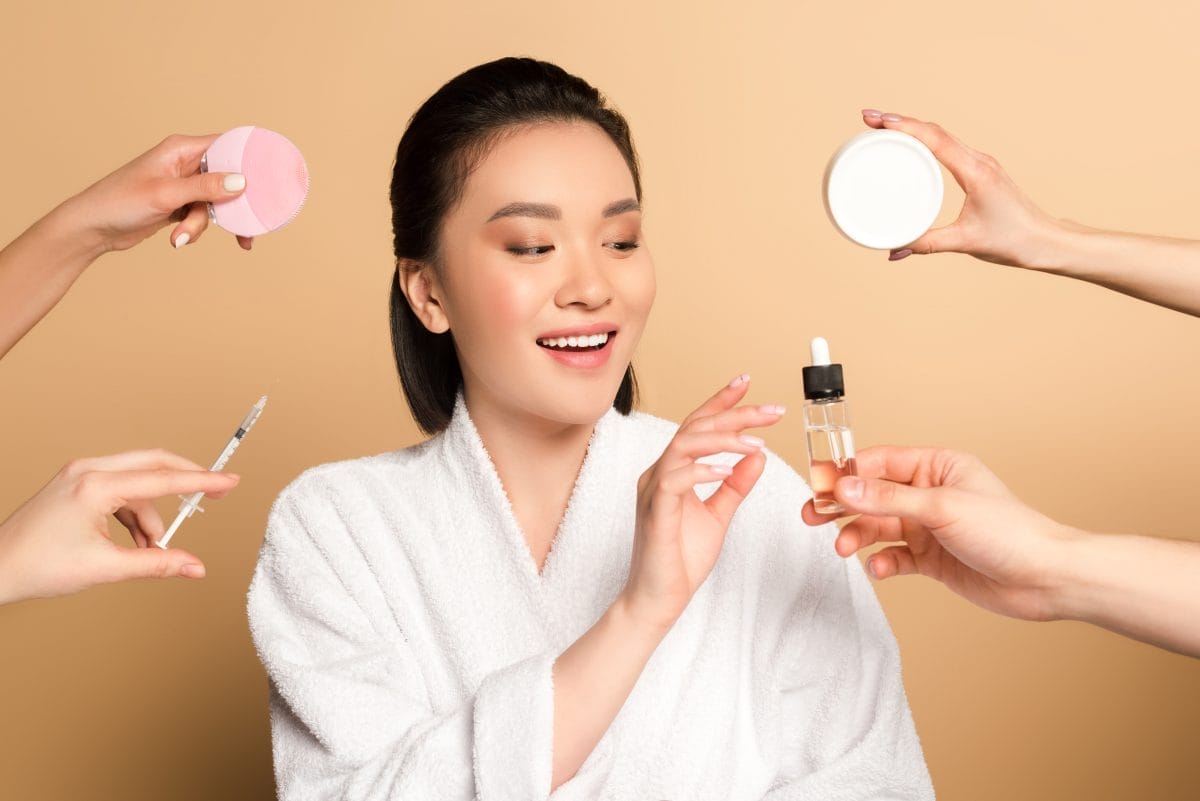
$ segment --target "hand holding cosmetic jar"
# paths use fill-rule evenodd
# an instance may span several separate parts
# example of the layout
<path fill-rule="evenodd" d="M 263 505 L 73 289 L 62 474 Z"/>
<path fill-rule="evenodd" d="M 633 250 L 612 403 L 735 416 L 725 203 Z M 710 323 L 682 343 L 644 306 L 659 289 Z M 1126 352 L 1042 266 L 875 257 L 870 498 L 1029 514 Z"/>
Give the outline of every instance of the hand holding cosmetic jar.
<path fill-rule="evenodd" d="M 826 210 L 831 220 L 841 233 L 855 243 L 872 249 L 891 250 L 909 244 L 929 230 L 941 210 L 944 188 L 940 165 L 929 149 L 914 137 L 895 130 L 877 129 L 863 132 L 846 142 L 830 160 L 824 178 L 824 197 Z"/>

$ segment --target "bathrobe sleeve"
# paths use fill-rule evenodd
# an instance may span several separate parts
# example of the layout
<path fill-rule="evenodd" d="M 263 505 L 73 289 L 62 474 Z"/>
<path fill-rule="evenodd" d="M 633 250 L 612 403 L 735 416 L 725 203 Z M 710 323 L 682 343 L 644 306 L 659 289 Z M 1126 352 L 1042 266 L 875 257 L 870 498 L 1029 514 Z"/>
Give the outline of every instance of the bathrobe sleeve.
<path fill-rule="evenodd" d="M 446 708 L 432 708 L 419 665 L 407 640 L 394 634 L 395 621 L 383 600 L 362 592 L 361 585 L 398 578 L 369 575 L 357 541 L 338 518 L 337 506 L 294 490 L 295 485 L 280 496 L 270 515 L 267 534 L 250 589 L 248 607 L 252 636 L 270 681 L 273 751 L 279 798 L 283 801 L 417 799 L 540 799 L 549 797 L 552 771 L 552 654 L 536 655 L 486 676 L 476 688 L 465 688 L 461 702 Z M 380 633 L 385 626 L 394 628 L 391 637 Z M 412 602 L 421 602 L 413 589 Z"/>
<path fill-rule="evenodd" d="M 831 524 L 811 529 L 802 522 L 798 511 L 812 492 L 792 469 L 777 461 L 769 478 L 767 494 L 775 496 L 767 513 L 774 567 L 766 574 L 760 599 L 760 622 L 780 702 L 781 768 L 767 799 L 774 801 L 925 801 L 935 796 L 903 687 L 898 646 L 858 558 L 841 559 L 832 548 L 837 529 Z"/>

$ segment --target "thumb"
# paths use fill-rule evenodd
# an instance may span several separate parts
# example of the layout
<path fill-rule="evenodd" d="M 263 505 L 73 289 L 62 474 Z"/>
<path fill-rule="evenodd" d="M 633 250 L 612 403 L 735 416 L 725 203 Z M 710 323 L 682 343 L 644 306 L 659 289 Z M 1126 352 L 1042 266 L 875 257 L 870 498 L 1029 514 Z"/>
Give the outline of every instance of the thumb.
<path fill-rule="evenodd" d="M 167 205 L 171 208 L 181 208 L 197 201 L 216 202 L 230 200 L 243 192 L 246 185 L 245 177 L 238 173 L 198 173 L 187 177 L 169 179 L 162 191 Z"/>
<path fill-rule="evenodd" d="M 930 230 L 916 240 L 901 248 L 893 250 L 888 260 L 895 261 L 905 258 L 914 253 L 927 255 L 942 252 L 960 252 L 963 242 L 961 232 L 957 225 L 953 224 Z"/>
<path fill-rule="evenodd" d="M 940 488 L 919 488 L 882 479 L 865 479 L 854 475 L 839 479 L 835 487 L 836 498 L 850 512 L 876 516 L 897 517 L 913 520 L 928 528 L 935 528 L 941 523 L 942 500 Z"/>
<path fill-rule="evenodd" d="M 118 549 L 114 552 L 110 568 L 111 580 L 118 581 L 141 578 L 165 578 L 172 577 L 203 578 L 206 572 L 204 565 L 198 558 L 188 552 L 176 549 L 162 549 L 153 546 L 148 548 L 128 549 Z"/>

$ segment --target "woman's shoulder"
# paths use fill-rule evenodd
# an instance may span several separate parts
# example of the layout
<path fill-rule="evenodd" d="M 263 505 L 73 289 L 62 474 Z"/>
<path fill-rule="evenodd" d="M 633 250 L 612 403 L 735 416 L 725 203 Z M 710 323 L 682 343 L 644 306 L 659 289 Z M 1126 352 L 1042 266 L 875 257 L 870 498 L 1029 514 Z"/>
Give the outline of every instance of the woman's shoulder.
<path fill-rule="evenodd" d="M 360 511 L 395 503 L 397 487 L 409 490 L 428 480 L 433 471 L 429 464 L 432 439 L 421 443 L 394 451 L 320 464 L 307 468 L 282 489 L 273 502 L 269 518 L 274 521 L 290 516 L 309 521 L 320 519 L 326 522 Z"/>

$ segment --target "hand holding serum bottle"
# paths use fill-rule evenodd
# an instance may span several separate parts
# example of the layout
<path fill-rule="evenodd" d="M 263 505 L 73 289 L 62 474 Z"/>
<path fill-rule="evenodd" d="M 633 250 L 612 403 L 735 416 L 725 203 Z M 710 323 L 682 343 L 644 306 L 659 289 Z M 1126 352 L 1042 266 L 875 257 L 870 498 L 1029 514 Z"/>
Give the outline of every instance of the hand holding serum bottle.
<path fill-rule="evenodd" d="M 842 364 L 831 364 L 828 342 L 823 338 L 817 337 L 811 343 L 812 365 L 802 368 L 805 399 L 804 420 L 810 464 L 810 482 L 814 495 L 814 508 L 818 513 L 827 514 L 844 512 L 843 508 L 834 498 L 834 486 L 839 478 L 856 474 L 855 453 L 847 406 L 844 400 L 844 385 Z"/>

